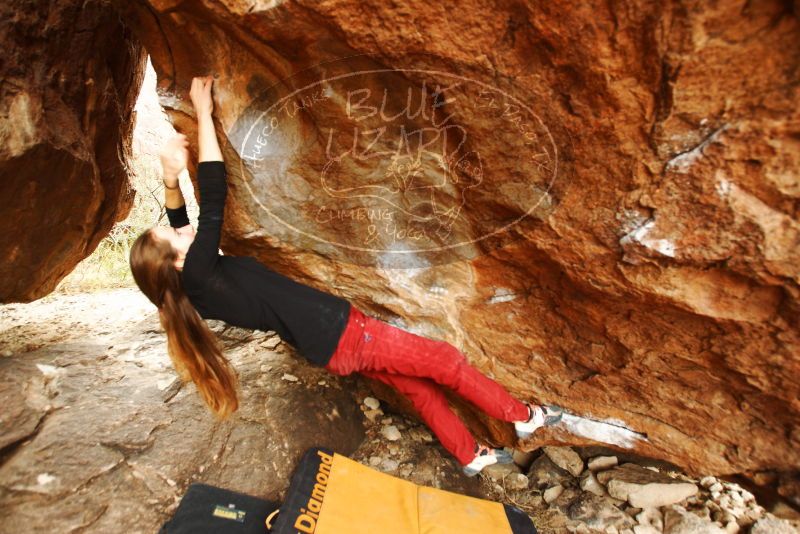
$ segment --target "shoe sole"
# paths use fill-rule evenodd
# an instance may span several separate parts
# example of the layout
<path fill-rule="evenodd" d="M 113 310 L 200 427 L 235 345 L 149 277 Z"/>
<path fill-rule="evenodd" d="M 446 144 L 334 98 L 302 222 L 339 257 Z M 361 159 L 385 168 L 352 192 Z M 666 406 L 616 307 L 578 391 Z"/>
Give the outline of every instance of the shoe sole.
<path fill-rule="evenodd" d="M 477 475 L 480 471 L 480 470 L 468 468 L 464 467 L 463 470 L 464 474 L 468 477 L 473 477 Z"/>
<path fill-rule="evenodd" d="M 495 452 L 495 456 L 497 460 L 496 464 L 505 464 L 513 463 L 513 455 L 501 449 Z M 473 477 L 479 473 L 483 469 L 490 466 L 495 464 L 489 464 L 480 469 L 466 467 L 466 466 L 461 469 L 467 477 Z"/>
<path fill-rule="evenodd" d="M 563 409 L 557 406 L 553 405 L 547 405 L 548 409 L 553 411 L 557 411 L 557 415 L 546 415 L 543 424 L 530 432 L 523 432 L 517 431 L 517 436 L 521 439 L 525 439 L 531 436 L 534 432 L 540 428 L 547 426 L 552 426 L 558 423 L 562 420 L 563 416 Z"/>

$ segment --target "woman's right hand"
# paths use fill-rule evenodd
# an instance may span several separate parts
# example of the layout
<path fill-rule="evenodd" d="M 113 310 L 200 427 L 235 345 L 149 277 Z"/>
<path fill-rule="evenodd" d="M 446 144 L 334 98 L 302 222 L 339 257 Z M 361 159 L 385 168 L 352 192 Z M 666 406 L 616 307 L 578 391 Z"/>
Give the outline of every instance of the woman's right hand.
<path fill-rule="evenodd" d="M 213 108 L 213 102 L 211 94 L 213 79 L 213 76 L 193 77 L 190 92 L 190 97 L 194 106 L 197 117 L 204 115 L 211 115 Z"/>

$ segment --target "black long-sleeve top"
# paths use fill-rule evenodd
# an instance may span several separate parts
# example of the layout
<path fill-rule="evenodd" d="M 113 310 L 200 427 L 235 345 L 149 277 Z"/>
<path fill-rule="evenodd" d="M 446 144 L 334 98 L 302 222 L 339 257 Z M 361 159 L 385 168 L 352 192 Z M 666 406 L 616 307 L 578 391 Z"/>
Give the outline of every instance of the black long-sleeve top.
<path fill-rule="evenodd" d="M 219 255 L 219 246 L 225 201 L 227 194 L 226 170 L 223 161 L 199 162 L 197 174 L 200 199 L 198 226 L 194 241 L 188 249 L 180 275 L 186 296 L 204 319 L 218 319 L 235 326 L 253 329 L 275 331 L 282 339 L 296 348 L 300 354 L 316 364 L 325 365 L 333 354 L 346 324 L 351 304 L 343 299 L 299 283 L 269 269 L 253 257 Z M 166 210 L 171 227 L 181 227 L 189 223 L 185 204 L 180 207 Z"/>

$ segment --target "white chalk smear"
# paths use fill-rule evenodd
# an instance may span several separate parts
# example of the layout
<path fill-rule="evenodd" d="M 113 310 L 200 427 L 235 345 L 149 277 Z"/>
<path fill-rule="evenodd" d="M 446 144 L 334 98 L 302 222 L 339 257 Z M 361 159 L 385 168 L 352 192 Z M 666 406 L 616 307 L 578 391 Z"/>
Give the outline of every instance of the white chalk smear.
<path fill-rule="evenodd" d="M 682 153 L 669 160 L 666 165 L 666 170 L 684 174 L 688 173 L 693 164 L 703 156 L 704 149 L 710 144 L 716 142 L 720 135 L 728 126 L 724 125 L 712 134 L 693 149 Z"/>
<path fill-rule="evenodd" d="M 493 296 L 488 299 L 488 304 L 493 304 L 511 301 L 517 299 L 517 294 L 512 291 L 512 290 L 504 288 L 497 288 L 495 291 Z"/>
<path fill-rule="evenodd" d="M 562 423 L 568 431 L 575 435 L 603 443 L 614 445 L 628 449 L 632 448 L 637 441 L 647 441 L 645 436 L 626 427 L 623 422 L 615 420 L 594 420 L 570 414 L 563 414 Z"/>
<path fill-rule="evenodd" d="M 48 484 L 56 480 L 56 477 L 53 476 L 48 473 L 42 473 L 37 476 L 37 484 L 43 486 Z"/>
<path fill-rule="evenodd" d="M 648 237 L 648 233 L 655 227 L 655 219 L 650 219 L 641 226 L 621 238 L 620 243 L 623 245 L 635 242 L 647 248 L 655 251 L 665 256 L 671 257 L 675 257 L 675 243 L 669 239 L 659 239 Z"/>

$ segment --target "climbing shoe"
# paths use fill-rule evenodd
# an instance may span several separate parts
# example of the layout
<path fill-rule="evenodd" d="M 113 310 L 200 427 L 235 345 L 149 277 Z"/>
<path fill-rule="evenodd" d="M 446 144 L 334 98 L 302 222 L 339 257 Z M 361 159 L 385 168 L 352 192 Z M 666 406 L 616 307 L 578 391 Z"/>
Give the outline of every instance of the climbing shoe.
<path fill-rule="evenodd" d="M 483 468 L 497 463 L 502 464 L 512 463 L 513 459 L 512 455 L 502 449 L 495 449 L 482 445 L 476 445 L 475 452 L 475 458 L 468 464 L 463 467 L 463 472 L 470 477 L 477 475 Z"/>
<path fill-rule="evenodd" d="M 514 422 L 514 424 L 517 436 L 522 440 L 531 436 L 535 430 L 543 426 L 549 426 L 554 425 L 561 421 L 563 415 L 563 411 L 560 407 L 552 405 L 533 405 L 526 403 L 529 413 L 529 418 L 525 421 Z"/>

